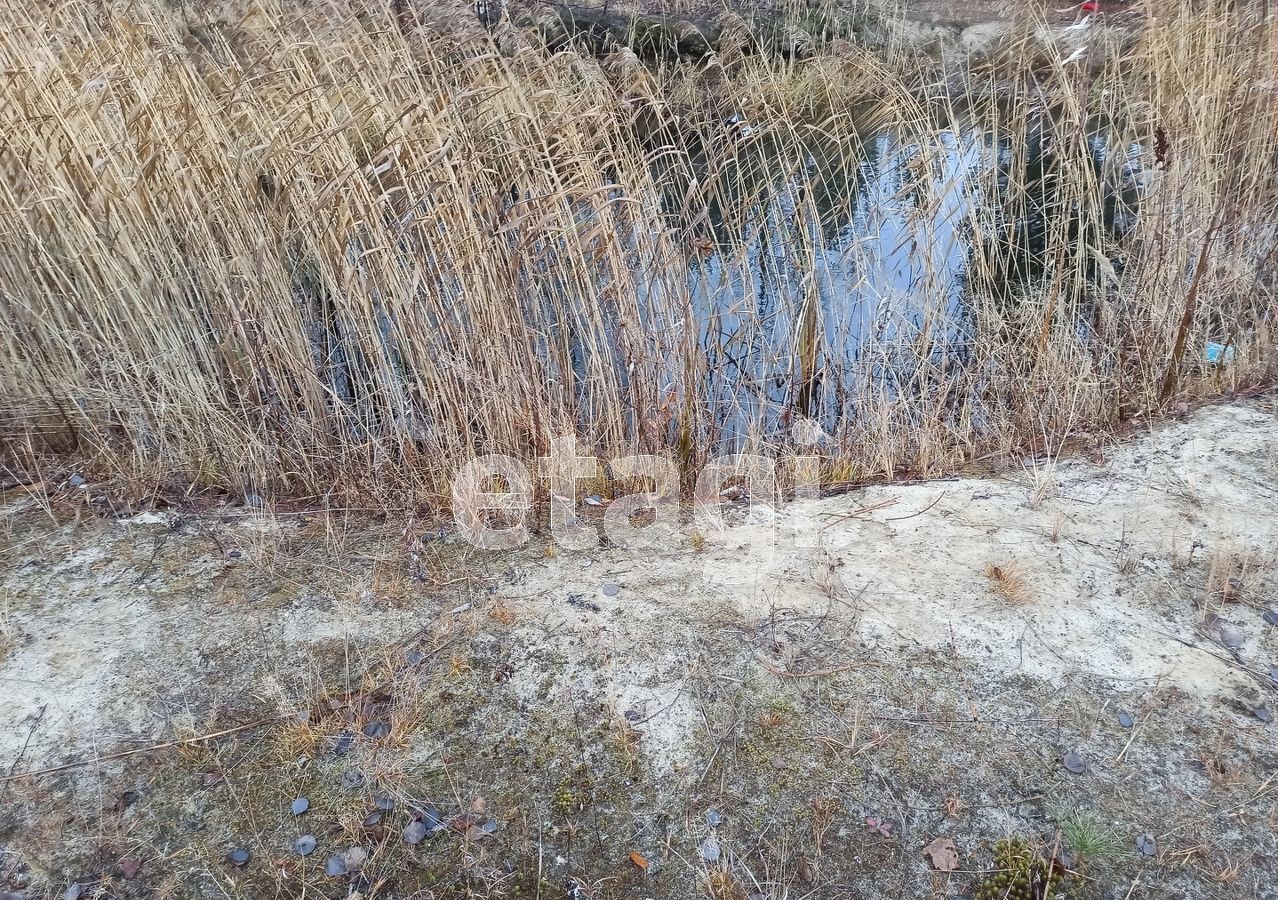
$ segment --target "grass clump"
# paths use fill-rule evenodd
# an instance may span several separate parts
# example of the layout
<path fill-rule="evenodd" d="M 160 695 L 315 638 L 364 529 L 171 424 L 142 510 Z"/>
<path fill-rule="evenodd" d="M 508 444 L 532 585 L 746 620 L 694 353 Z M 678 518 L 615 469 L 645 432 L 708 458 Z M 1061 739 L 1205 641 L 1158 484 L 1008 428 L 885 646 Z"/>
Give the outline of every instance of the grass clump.
<path fill-rule="evenodd" d="M 989 563 L 984 570 L 994 593 L 1015 607 L 1027 606 L 1033 599 L 1032 589 L 1025 574 L 1017 564 L 1008 562 L 999 564 Z"/>
<path fill-rule="evenodd" d="M 1073 810 L 1059 819 L 1062 842 L 1075 859 L 1075 863 L 1078 867 L 1105 863 L 1114 859 L 1124 850 L 1124 845 L 1119 835 L 1093 812 L 1085 810 Z"/>

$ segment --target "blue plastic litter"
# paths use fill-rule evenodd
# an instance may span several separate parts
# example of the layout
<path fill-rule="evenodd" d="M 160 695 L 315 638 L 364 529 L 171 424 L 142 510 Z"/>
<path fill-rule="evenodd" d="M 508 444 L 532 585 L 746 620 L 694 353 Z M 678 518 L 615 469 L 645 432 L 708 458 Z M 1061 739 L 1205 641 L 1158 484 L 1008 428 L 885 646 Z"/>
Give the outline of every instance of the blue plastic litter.
<path fill-rule="evenodd" d="M 1205 350 L 1205 358 L 1208 363 L 1212 365 L 1224 365 L 1232 362 L 1234 358 L 1235 352 L 1234 348 L 1228 345 L 1215 342 L 1207 342 Z"/>

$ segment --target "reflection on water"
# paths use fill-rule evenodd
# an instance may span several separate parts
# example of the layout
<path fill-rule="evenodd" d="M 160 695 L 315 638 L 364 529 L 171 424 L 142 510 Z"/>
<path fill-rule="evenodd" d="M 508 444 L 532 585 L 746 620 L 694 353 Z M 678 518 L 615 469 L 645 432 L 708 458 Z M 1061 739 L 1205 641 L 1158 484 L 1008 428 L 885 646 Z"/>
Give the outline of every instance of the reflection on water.
<path fill-rule="evenodd" d="M 982 289 L 1009 302 L 1043 276 L 1051 229 L 1067 228 L 1074 243 L 1102 244 L 1081 229 L 1100 228 L 1116 236 L 1130 227 L 1135 207 L 1139 148 L 1133 148 L 1119 173 L 1117 189 L 1104 192 L 1105 212 L 1097 221 L 1077 213 L 1077 201 L 1063 189 L 1051 149 L 1038 140 L 1020 153 L 985 134 L 942 131 L 925 145 L 880 133 L 855 147 L 790 146 L 790 155 L 763 136 L 743 141 L 715 170 L 703 159 L 691 175 L 708 186 L 708 229 L 688 214 L 686 173 L 671 178 L 668 211 L 682 217 L 691 236 L 687 282 L 710 380 L 706 390 L 721 438 L 731 445 L 776 434 L 794 415 L 812 416 L 831 428 L 855 413 L 856 399 L 869 391 L 897 395 L 916 389 L 920 359 L 958 371 L 968 358 L 972 291 Z M 1108 162 L 1106 141 L 1095 137 L 1088 146 L 1097 180 Z M 986 266 L 974 273 L 974 244 L 979 241 Z M 1017 187 L 1016 203 L 1008 203 L 1009 184 Z"/>

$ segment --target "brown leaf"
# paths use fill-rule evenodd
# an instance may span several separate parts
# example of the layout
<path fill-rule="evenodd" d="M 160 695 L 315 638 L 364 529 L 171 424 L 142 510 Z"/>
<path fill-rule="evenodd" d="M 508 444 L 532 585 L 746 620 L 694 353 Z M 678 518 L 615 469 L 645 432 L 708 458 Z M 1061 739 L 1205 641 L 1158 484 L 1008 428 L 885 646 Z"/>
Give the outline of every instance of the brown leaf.
<path fill-rule="evenodd" d="M 137 878 L 140 873 L 142 867 L 140 862 L 136 858 L 130 857 L 124 857 L 119 863 L 122 876 L 127 880 L 132 880 Z"/>
<path fill-rule="evenodd" d="M 488 804 L 487 799 L 481 796 L 476 798 L 471 805 L 471 813 L 477 816 L 483 816 L 487 811 Z"/>
<path fill-rule="evenodd" d="M 465 839 L 468 841 L 478 841 L 490 836 L 492 832 L 485 829 L 482 825 L 476 824 L 468 826 L 465 830 Z"/>
<path fill-rule="evenodd" d="M 456 817 L 449 822 L 449 827 L 458 832 L 464 832 L 469 828 L 477 824 L 479 820 L 477 816 L 470 815 Z"/>
<path fill-rule="evenodd" d="M 930 859 L 934 868 L 940 871 L 949 872 L 956 870 L 959 864 L 959 854 L 954 842 L 949 838 L 937 838 L 922 849 L 922 853 Z"/>
<path fill-rule="evenodd" d="M 643 855 L 636 851 L 631 851 L 629 854 L 630 861 L 637 867 L 646 872 L 648 869 L 649 864 L 647 859 Z"/>

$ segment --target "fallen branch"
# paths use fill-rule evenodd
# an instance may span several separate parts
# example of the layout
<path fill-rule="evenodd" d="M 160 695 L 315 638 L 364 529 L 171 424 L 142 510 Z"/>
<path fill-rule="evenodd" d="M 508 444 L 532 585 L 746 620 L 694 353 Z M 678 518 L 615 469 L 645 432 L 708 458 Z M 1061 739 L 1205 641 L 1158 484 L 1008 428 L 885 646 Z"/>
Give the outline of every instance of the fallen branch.
<path fill-rule="evenodd" d="M 98 762 L 106 762 L 144 753 L 193 744 L 244 731 L 284 719 L 290 713 L 263 718 L 250 723 L 219 731 L 185 739 L 175 740 L 119 752 L 23 773 L 11 773 L 2 779 L 0 783 L 6 783 L 20 779 L 38 777 L 78 768 Z"/>

